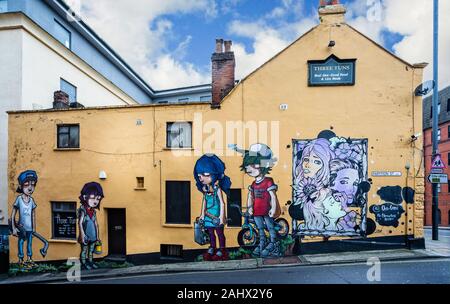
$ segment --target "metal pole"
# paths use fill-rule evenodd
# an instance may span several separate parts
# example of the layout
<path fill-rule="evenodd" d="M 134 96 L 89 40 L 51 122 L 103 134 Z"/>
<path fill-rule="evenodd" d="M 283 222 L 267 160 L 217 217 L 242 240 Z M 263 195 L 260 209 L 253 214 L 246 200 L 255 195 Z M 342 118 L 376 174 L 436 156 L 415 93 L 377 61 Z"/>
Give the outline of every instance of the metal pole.
<path fill-rule="evenodd" d="M 433 93 L 433 135 L 433 159 L 439 153 L 438 146 L 438 124 L 439 114 L 438 110 L 439 96 L 439 88 L 438 73 L 439 69 L 438 56 L 438 51 L 439 15 L 438 11 L 439 7 L 439 0 L 434 0 L 434 18 L 433 49 L 434 47 L 433 56 L 433 73 L 435 85 Z M 438 189 L 437 184 L 432 184 L 433 199 L 432 200 L 432 240 L 439 240 L 439 225 L 438 218 L 439 220 L 438 212 L 439 208 L 438 199 Z"/>

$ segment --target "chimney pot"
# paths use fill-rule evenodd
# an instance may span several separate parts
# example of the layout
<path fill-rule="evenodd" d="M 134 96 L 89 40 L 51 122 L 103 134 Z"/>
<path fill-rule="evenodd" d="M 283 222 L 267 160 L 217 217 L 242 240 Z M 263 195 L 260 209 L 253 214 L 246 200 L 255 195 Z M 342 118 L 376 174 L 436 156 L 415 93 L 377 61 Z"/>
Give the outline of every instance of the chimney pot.
<path fill-rule="evenodd" d="M 232 41 L 230 40 L 226 41 L 224 41 L 225 51 L 226 52 L 231 52 Z"/>
<path fill-rule="evenodd" d="M 215 52 L 218 53 L 223 53 L 223 48 L 224 40 L 222 39 L 216 39 L 216 48 Z"/>

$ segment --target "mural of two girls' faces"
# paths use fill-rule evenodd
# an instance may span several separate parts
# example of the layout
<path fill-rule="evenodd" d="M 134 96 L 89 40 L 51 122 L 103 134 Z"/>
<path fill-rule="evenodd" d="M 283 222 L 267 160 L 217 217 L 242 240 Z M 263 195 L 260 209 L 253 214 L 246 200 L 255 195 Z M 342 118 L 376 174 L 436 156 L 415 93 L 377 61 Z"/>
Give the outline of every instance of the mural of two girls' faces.
<path fill-rule="evenodd" d="M 294 207 L 301 209 L 297 231 L 305 235 L 322 235 L 326 236 L 339 235 L 361 235 L 364 224 L 366 203 L 366 191 L 360 186 L 367 180 L 367 140 L 351 139 L 337 137 L 334 133 L 328 131 L 327 136 L 321 136 L 317 139 L 311 140 L 300 140 L 294 141 L 294 170 L 293 174 L 294 202 Z"/>

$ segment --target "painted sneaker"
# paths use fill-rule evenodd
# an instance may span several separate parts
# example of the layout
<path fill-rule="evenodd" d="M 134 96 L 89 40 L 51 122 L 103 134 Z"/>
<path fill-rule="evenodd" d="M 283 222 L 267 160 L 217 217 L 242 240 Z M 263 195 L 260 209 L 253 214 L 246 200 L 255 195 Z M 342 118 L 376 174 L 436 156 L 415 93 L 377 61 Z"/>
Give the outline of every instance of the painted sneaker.
<path fill-rule="evenodd" d="M 274 246 L 273 250 L 269 253 L 269 257 L 281 257 L 282 255 L 281 248 L 281 244 L 278 242 L 277 241 L 274 245 Z"/>
<path fill-rule="evenodd" d="M 203 260 L 206 261 L 213 261 L 214 251 L 215 251 L 214 248 L 209 248 L 207 252 L 203 254 Z"/>
<path fill-rule="evenodd" d="M 263 243 L 261 244 L 260 244 L 256 247 L 252 253 L 253 256 L 256 257 L 261 257 L 261 254 L 265 246 L 264 247 L 264 243 Z"/>
<path fill-rule="evenodd" d="M 82 265 L 82 269 L 85 270 L 89 270 L 87 271 L 92 270 L 91 264 L 90 266 L 89 263 L 85 263 L 83 264 Z"/>
<path fill-rule="evenodd" d="M 266 258 L 270 256 L 271 256 L 271 254 L 275 249 L 275 244 L 271 242 L 272 243 L 269 243 L 265 249 L 261 252 L 261 257 Z"/>
<path fill-rule="evenodd" d="M 213 257 L 213 261 L 224 261 L 229 260 L 229 256 L 227 251 L 223 249 L 219 249 Z"/>
<path fill-rule="evenodd" d="M 94 269 L 99 269 L 99 266 L 94 262 L 89 262 L 89 266 L 93 267 L 91 268 Z"/>
<path fill-rule="evenodd" d="M 28 268 L 36 268 L 38 266 L 31 258 L 29 259 L 24 263 L 30 267 Z"/>
<path fill-rule="evenodd" d="M 18 264 L 20 271 L 26 271 L 31 269 L 30 265 L 25 262 L 22 260 L 20 260 Z"/>

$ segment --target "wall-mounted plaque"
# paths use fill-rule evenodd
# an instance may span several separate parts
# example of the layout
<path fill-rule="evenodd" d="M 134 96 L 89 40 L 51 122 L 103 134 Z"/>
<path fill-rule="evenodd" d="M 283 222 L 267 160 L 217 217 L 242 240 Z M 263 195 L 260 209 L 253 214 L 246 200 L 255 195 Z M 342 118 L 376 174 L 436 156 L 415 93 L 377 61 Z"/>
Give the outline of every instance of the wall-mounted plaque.
<path fill-rule="evenodd" d="M 308 85 L 311 86 L 350 86 L 355 84 L 355 75 L 356 59 L 340 59 L 334 55 L 330 55 L 327 59 L 323 60 L 312 60 L 308 61 L 309 70 Z"/>

